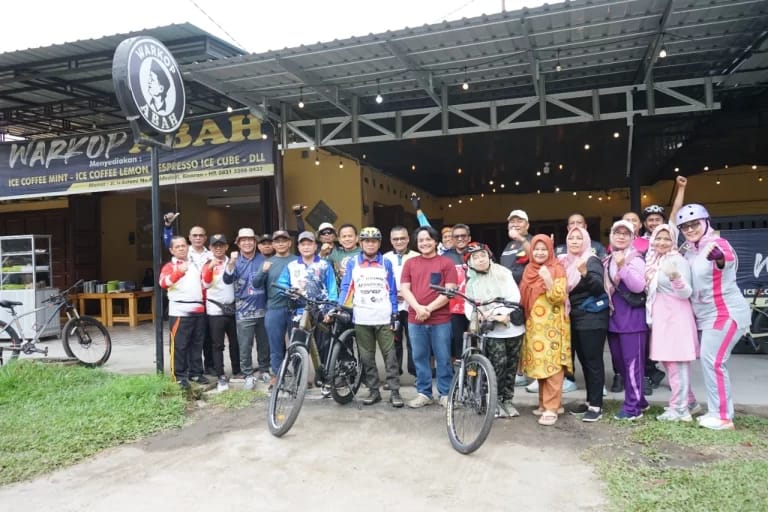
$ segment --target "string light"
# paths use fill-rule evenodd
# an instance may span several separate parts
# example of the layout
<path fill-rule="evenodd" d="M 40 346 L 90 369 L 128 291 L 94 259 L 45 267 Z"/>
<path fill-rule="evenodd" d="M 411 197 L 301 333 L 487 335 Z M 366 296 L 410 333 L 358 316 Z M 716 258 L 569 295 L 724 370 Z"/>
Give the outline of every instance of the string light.
<path fill-rule="evenodd" d="M 555 68 L 556 72 L 560 72 L 562 69 L 562 67 L 559 59 L 560 53 L 560 48 L 558 48 L 557 51 L 557 55 Z"/>
<path fill-rule="evenodd" d="M 299 109 L 303 109 L 305 105 L 303 99 L 303 86 L 301 86 L 300 89 L 300 98 L 298 103 L 298 107 Z"/>
<path fill-rule="evenodd" d="M 680 170 L 679 167 L 675 167 L 674 170 L 675 173 L 679 173 Z"/>
<path fill-rule="evenodd" d="M 381 94 L 380 83 L 380 79 L 377 79 L 377 94 L 375 98 L 375 102 L 380 105 L 383 101 L 383 98 Z"/>
<path fill-rule="evenodd" d="M 412 164 L 411 169 L 414 173 L 416 171 L 416 167 L 415 164 Z"/>
<path fill-rule="evenodd" d="M 319 156 L 316 156 L 315 163 L 316 166 L 319 166 L 320 164 Z"/>
<path fill-rule="evenodd" d="M 229 104 L 226 109 L 227 112 L 230 113 L 234 110 L 233 109 Z"/>
<path fill-rule="evenodd" d="M 586 143 L 585 145 L 584 143 L 584 150 L 590 150 L 591 147 L 590 144 Z"/>
<path fill-rule="evenodd" d="M 613 135 L 614 138 L 617 139 L 620 137 L 620 133 L 618 132 L 614 132 Z"/>
<path fill-rule="evenodd" d="M 667 51 L 663 44 L 658 54 L 659 58 L 663 59 L 667 57 Z"/>
<path fill-rule="evenodd" d="M 458 168 L 457 170 L 457 174 L 459 174 L 459 175 L 463 173 L 463 172 L 462 168 Z M 491 180 L 490 184 L 492 185 L 493 183 Z"/>
<path fill-rule="evenodd" d="M 339 168 L 342 169 L 343 169 L 344 165 L 342 160 L 339 160 Z"/>
<path fill-rule="evenodd" d="M 465 73 L 464 81 L 461 86 L 462 90 L 467 91 L 469 88 L 469 83 L 467 71 L 467 68 L 466 65 L 464 69 Z"/>
<path fill-rule="evenodd" d="M 719 185 L 721 184 L 721 180 L 718 178 L 717 178 L 715 183 L 717 184 L 715 185 Z"/>

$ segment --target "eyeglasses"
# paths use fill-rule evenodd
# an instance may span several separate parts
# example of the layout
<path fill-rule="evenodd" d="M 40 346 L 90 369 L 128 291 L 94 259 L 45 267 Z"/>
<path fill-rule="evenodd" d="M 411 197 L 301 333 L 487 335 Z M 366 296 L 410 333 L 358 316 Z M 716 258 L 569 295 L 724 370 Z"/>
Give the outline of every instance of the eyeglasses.
<path fill-rule="evenodd" d="M 319 235 L 330 235 L 334 234 L 334 231 L 330 230 L 324 230 L 320 232 L 319 231 Z"/>
<path fill-rule="evenodd" d="M 193 233 L 189 235 L 191 236 L 189 237 L 204 237 L 207 235 L 198 233 Z"/>
<path fill-rule="evenodd" d="M 700 226 L 700 221 L 697 220 L 693 221 L 687 222 L 679 226 L 680 231 L 688 231 L 696 229 Z"/>
<path fill-rule="evenodd" d="M 391 237 L 391 242 L 400 242 L 407 241 L 410 239 L 407 237 L 393 237 L 392 239 Z"/>
<path fill-rule="evenodd" d="M 469 235 L 467 234 L 460 234 L 456 235 L 451 236 L 455 239 L 465 239 L 469 237 Z"/>

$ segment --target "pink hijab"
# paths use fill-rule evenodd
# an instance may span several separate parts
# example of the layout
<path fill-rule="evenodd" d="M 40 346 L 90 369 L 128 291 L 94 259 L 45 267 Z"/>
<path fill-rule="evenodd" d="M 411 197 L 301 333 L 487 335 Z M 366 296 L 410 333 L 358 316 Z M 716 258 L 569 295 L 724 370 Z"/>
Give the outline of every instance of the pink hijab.
<path fill-rule="evenodd" d="M 570 292 L 581 281 L 581 275 L 577 267 L 580 260 L 591 255 L 591 238 L 587 230 L 581 227 L 577 226 L 569 230 L 567 237 L 577 230 L 583 236 L 582 249 L 579 254 L 571 254 L 568 248 L 566 239 L 566 253 L 559 257 L 560 261 L 566 270 L 567 286 L 567 291 Z"/>

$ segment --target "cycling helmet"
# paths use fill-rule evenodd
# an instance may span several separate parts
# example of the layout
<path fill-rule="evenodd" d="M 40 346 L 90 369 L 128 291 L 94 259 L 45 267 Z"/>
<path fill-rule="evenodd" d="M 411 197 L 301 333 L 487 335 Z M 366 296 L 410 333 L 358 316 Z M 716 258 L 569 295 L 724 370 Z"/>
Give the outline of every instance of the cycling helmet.
<path fill-rule="evenodd" d="M 661 215 L 662 217 L 666 219 L 665 211 L 664 207 L 657 205 L 648 205 L 643 211 L 643 220 L 647 219 L 648 216 L 655 214 Z"/>
<path fill-rule="evenodd" d="M 487 244 L 476 242 L 470 242 L 467 246 L 463 254 L 463 261 L 467 265 L 472 254 L 478 252 L 483 251 L 487 252 L 490 260 L 493 261 L 493 254 Z"/>
<path fill-rule="evenodd" d="M 378 228 L 374 227 L 365 227 L 360 231 L 359 238 L 361 240 L 370 239 L 381 240 L 382 236 L 381 232 Z"/>
<path fill-rule="evenodd" d="M 701 204 L 686 204 L 676 213 L 676 225 L 678 228 L 684 223 L 695 220 L 707 220 L 710 216 L 707 210 Z"/>

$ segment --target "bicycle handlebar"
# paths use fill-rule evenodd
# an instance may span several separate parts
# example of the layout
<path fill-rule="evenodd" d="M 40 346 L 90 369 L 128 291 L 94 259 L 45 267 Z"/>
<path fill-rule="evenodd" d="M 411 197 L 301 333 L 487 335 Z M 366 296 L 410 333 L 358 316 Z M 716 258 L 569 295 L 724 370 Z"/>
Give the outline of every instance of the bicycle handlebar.
<path fill-rule="evenodd" d="M 330 306 L 341 311 L 349 311 L 349 309 L 335 302 L 326 300 L 318 300 L 309 298 L 302 294 L 299 289 L 292 287 L 285 287 L 273 282 L 272 286 L 277 289 L 281 290 L 282 293 L 295 300 L 298 299 L 306 301 L 309 304 L 316 306 Z"/>
<path fill-rule="evenodd" d="M 458 289 L 452 288 L 448 288 L 431 284 L 430 288 L 447 297 L 450 298 L 457 296 L 464 299 L 474 307 L 484 306 L 494 304 L 499 304 L 512 309 L 523 309 L 520 303 L 508 300 L 501 297 L 497 297 L 489 300 L 481 301 L 476 300 L 458 291 Z"/>
<path fill-rule="evenodd" d="M 52 303 L 63 299 L 73 290 L 79 287 L 84 283 L 84 279 L 80 279 L 70 287 L 62 291 L 55 295 L 51 295 L 51 296 L 41 301 L 43 303 Z"/>

